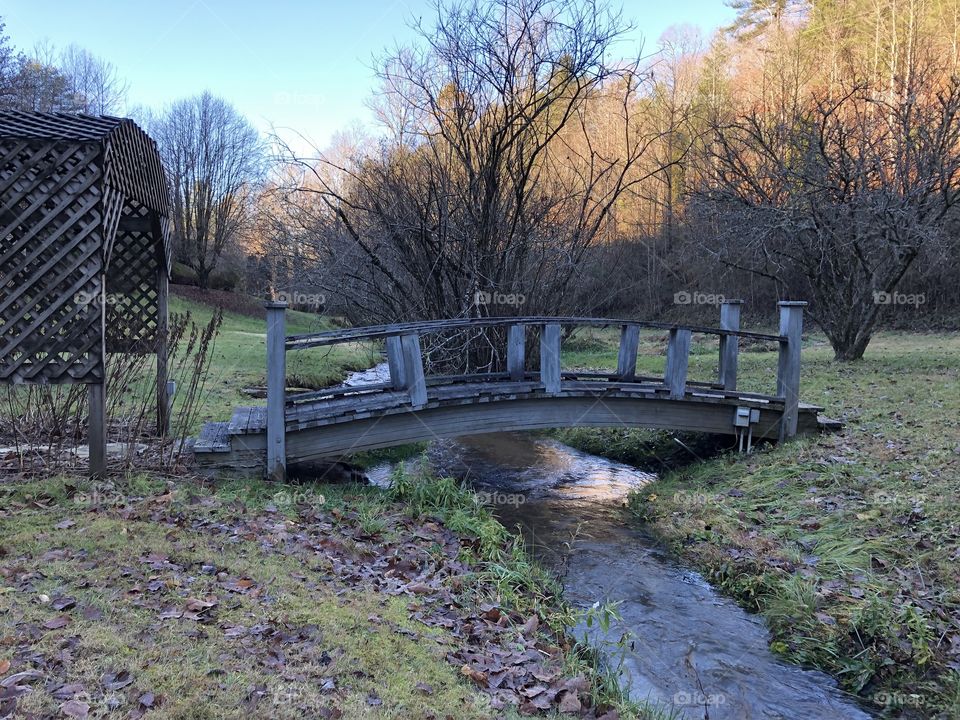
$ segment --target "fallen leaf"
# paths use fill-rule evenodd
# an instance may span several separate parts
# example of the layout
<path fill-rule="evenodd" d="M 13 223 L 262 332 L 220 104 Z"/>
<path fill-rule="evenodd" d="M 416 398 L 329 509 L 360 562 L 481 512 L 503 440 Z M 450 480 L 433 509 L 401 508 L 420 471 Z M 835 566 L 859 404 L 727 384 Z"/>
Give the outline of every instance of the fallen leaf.
<path fill-rule="evenodd" d="M 2 675 L 9 671 L 11 664 L 8 659 L 3 659 L 5 660 L 0 660 L 0 675 Z"/>
<path fill-rule="evenodd" d="M 581 710 L 581 702 L 580 702 L 577 691 L 565 691 L 561 697 L 558 709 L 560 713 L 579 713 Z"/>
<path fill-rule="evenodd" d="M 59 615 L 59 616 L 52 618 L 43 624 L 43 627 L 49 630 L 53 630 L 62 628 L 70 624 L 71 620 L 69 616 L 65 615 Z"/>
<path fill-rule="evenodd" d="M 90 707 L 88 703 L 76 700 L 70 700 L 70 701 L 63 703 L 60 707 L 61 712 L 68 717 L 82 720 L 88 717 Z"/>
<path fill-rule="evenodd" d="M 106 689 L 111 690 L 119 690 L 133 683 L 133 677 L 127 670 L 123 670 L 117 673 L 105 673 L 101 678 L 101 682 Z"/>
<path fill-rule="evenodd" d="M 434 689 L 431 685 L 422 682 L 418 682 L 415 686 L 416 690 L 426 695 L 434 695 Z"/>
<path fill-rule="evenodd" d="M 461 669 L 461 674 L 469 678 L 482 687 L 486 687 L 488 684 L 488 677 L 486 673 L 477 670 L 473 668 L 468 664 L 464 664 Z"/>

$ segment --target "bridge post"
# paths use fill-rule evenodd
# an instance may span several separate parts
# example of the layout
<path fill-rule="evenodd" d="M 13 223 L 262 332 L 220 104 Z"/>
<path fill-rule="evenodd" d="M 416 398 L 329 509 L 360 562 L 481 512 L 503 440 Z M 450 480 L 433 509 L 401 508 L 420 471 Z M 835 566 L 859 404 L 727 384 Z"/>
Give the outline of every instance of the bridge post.
<path fill-rule="evenodd" d="M 800 301 L 782 301 L 778 303 L 780 310 L 780 321 L 779 334 L 787 338 L 780 341 L 777 382 L 777 395 L 783 398 L 784 406 L 779 435 L 781 441 L 795 436 L 797 431 L 799 403 L 803 309 L 808 303 Z"/>
<path fill-rule="evenodd" d="M 525 326 L 519 324 L 515 325 L 510 325 L 508 329 L 507 346 L 507 369 L 509 376 L 512 381 L 523 381 L 525 372 Z"/>
<path fill-rule="evenodd" d="M 391 384 L 394 389 L 401 390 L 405 388 L 405 379 L 402 344 L 400 336 L 391 336 L 386 338 L 385 343 Z"/>
<path fill-rule="evenodd" d="M 718 381 L 725 390 L 736 390 L 738 366 L 739 336 L 721 335 L 720 340 Z M 720 318 L 720 328 L 726 330 L 740 330 L 741 308 L 744 300 L 725 300 L 721 303 Z"/>
<path fill-rule="evenodd" d="M 665 381 L 671 399 L 683 399 L 685 395 L 689 355 L 692 336 L 692 330 L 684 328 L 674 328 L 670 332 L 667 350 L 665 373 Z"/>
<path fill-rule="evenodd" d="M 636 372 L 637 354 L 639 346 L 639 326 L 627 324 L 622 326 L 620 342 L 618 354 L 617 375 L 622 380 L 630 380 L 634 379 Z"/>
<path fill-rule="evenodd" d="M 556 394 L 560 392 L 561 382 L 561 342 L 560 325 L 556 323 L 543 324 L 541 329 L 540 350 L 540 378 L 548 394 Z"/>
<path fill-rule="evenodd" d="M 268 479 L 283 482 L 286 477 L 285 420 L 286 331 L 285 326 L 285 312 L 288 305 L 284 302 L 267 302 L 265 306 L 267 313 L 266 359 L 267 363 L 267 475 Z"/>
<path fill-rule="evenodd" d="M 427 402 L 427 393 L 419 334 L 409 334 L 401 336 L 401 343 L 403 352 L 404 384 L 409 394 L 411 405 L 415 408 L 423 407 Z"/>

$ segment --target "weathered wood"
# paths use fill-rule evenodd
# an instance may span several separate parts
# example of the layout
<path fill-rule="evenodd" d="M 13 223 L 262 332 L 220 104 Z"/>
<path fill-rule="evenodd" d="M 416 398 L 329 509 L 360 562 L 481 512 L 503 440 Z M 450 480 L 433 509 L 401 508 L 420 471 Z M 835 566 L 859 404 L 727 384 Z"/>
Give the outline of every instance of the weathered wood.
<path fill-rule="evenodd" d="M 671 331 L 669 336 L 665 372 L 665 384 L 669 390 L 671 399 L 683 399 L 686 391 L 689 355 L 692 335 L 690 329 L 677 329 Z"/>
<path fill-rule="evenodd" d="M 780 309 L 780 334 L 788 339 L 780 341 L 777 381 L 777 395 L 783 399 L 784 407 L 780 427 L 779 437 L 780 441 L 796 436 L 797 430 L 801 368 L 801 358 L 803 310 L 807 303 L 795 301 L 781 301 L 778 305 Z"/>
<path fill-rule="evenodd" d="M 285 321 L 286 303 L 278 302 L 265 303 L 267 314 L 266 358 L 267 364 L 267 478 L 282 482 L 286 477 L 285 396 L 286 360 L 285 335 Z"/>
<path fill-rule="evenodd" d="M 616 375 L 620 378 L 626 380 L 632 379 L 636 373 L 637 356 L 639 345 L 639 326 L 632 324 L 622 326 L 618 356 L 617 372 Z"/>
<path fill-rule="evenodd" d="M 404 377 L 404 387 L 408 390 L 410 404 L 415 408 L 420 407 L 427 403 L 427 391 L 419 336 L 415 334 L 402 335 L 401 342 L 403 353 Z"/>
<path fill-rule="evenodd" d="M 544 324 L 541 330 L 540 347 L 540 378 L 547 394 L 554 394 L 560 392 L 561 382 L 561 342 L 560 325 L 556 323 Z"/>
<path fill-rule="evenodd" d="M 106 473 L 106 446 L 107 442 L 105 404 L 105 384 L 101 383 L 88 384 L 88 438 L 89 460 L 89 474 L 91 478 L 103 477 Z"/>
<path fill-rule="evenodd" d="M 168 314 L 168 300 L 169 282 L 166 267 L 161 267 L 157 274 L 157 291 L 158 321 L 156 332 L 156 373 L 157 433 L 161 438 L 169 435 L 170 423 L 171 399 L 168 378 L 168 337 L 169 331 Z"/>
<path fill-rule="evenodd" d="M 718 380 L 725 390 L 735 390 L 737 385 L 739 337 L 735 335 L 721 335 L 720 339 Z M 739 330 L 742 300 L 728 300 L 721 303 L 720 327 L 725 330 Z"/>
<path fill-rule="evenodd" d="M 507 370 L 510 378 L 516 381 L 523 380 L 525 372 L 525 344 L 526 340 L 525 331 L 525 326 L 521 325 L 510 325 L 508 329 L 507 346 Z"/>
<path fill-rule="evenodd" d="M 391 384 L 394 389 L 401 390 L 405 388 L 405 377 L 402 342 L 400 336 L 390 336 L 385 339 L 386 351 Z"/>
<path fill-rule="evenodd" d="M 95 384 L 103 381 L 104 351 L 154 353 L 159 325 L 156 264 L 168 268 L 169 248 L 167 234 L 154 232 L 155 225 L 164 226 L 169 211 L 168 190 L 155 143 L 129 119 L 27 112 L 0 112 L 0 196 L 5 210 L 0 219 L 0 276 L 5 280 L 0 292 L 0 310 L 5 330 L 0 352 L 0 383 Z M 122 296 L 124 301 L 108 305 L 106 329 L 102 324 L 105 276 L 107 293 Z"/>
<path fill-rule="evenodd" d="M 348 342 L 382 339 L 392 335 L 437 333 L 466 328 L 479 328 L 514 325 L 537 326 L 552 323 L 569 326 L 592 327 L 610 327 L 632 324 L 642 328 L 669 331 L 683 327 L 697 333 L 717 335 L 733 334 L 739 337 L 765 341 L 777 341 L 783 339 L 777 335 L 747 331 L 731 331 L 705 326 L 681 326 L 675 323 L 654 322 L 619 319 L 580 317 L 552 317 L 530 316 L 526 317 L 498 317 L 464 318 L 351 328 L 290 336 L 287 340 L 288 349 L 305 349 Z"/>

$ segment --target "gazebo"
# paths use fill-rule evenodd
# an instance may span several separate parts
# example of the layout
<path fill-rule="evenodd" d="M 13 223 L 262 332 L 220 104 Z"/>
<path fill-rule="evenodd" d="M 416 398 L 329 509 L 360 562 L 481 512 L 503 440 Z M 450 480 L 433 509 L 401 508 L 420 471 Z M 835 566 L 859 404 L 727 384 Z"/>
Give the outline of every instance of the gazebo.
<path fill-rule="evenodd" d="M 95 476 L 104 473 L 106 463 L 105 358 L 111 352 L 155 353 L 157 357 L 157 429 L 163 435 L 169 427 L 169 396 L 167 385 L 168 290 L 170 261 L 168 188 L 156 143 L 131 119 L 55 113 L 0 112 L 0 377 L 0 384 L 84 384 L 88 385 L 90 470 Z"/>

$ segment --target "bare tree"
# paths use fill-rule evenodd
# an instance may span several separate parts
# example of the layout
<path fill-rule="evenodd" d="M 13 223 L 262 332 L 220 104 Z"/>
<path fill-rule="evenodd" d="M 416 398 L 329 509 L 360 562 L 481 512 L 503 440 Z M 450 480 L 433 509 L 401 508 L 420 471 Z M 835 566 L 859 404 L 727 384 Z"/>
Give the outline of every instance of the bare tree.
<path fill-rule="evenodd" d="M 635 111 L 639 85 L 650 80 L 638 72 L 638 59 L 626 63 L 610 58 L 614 46 L 626 28 L 620 16 L 589 0 L 470 0 L 437 6 L 433 25 L 417 24 L 418 44 L 396 50 L 380 60 L 381 113 L 387 115 L 392 137 L 378 148 L 348 162 L 287 156 L 305 171 L 291 197 L 304 206 L 311 196 L 320 202 L 311 215 L 317 236 L 323 238 L 332 268 L 330 291 L 347 295 L 357 321 L 571 310 L 578 301 L 575 284 L 586 249 L 608 238 L 617 203 L 625 191 L 643 179 L 636 165 L 657 135 Z M 476 303 L 478 297 L 524 298 L 524 306 Z"/>
<path fill-rule="evenodd" d="M 77 111 L 98 115 L 118 113 L 125 103 L 128 84 L 119 75 L 117 70 L 111 63 L 94 55 L 84 48 L 71 44 L 60 53 L 59 68 L 68 80 L 69 91 L 72 95 Z"/>
<path fill-rule="evenodd" d="M 849 360 L 862 357 L 883 310 L 889 306 L 903 276 L 925 247 L 947 241 L 946 220 L 960 193 L 960 79 L 937 83 L 935 79 L 914 77 L 912 86 L 901 89 L 895 102 L 886 101 L 886 93 L 861 84 L 840 93 L 815 94 L 774 118 L 760 108 L 714 128 L 713 174 L 697 195 L 701 213 L 709 215 L 717 226 L 722 244 L 712 248 L 729 264 L 772 279 L 780 285 L 812 298 L 811 312 L 826 333 L 838 359 Z"/>
<path fill-rule="evenodd" d="M 174 102 L 157 121 L 152 134 L 156 138 L 170 178 L 175 237 L 179 259 L 196 270 L 200 287 L 209 287 L 210 277 L 228 244 L 237 240 L 252 220 L 254 199 L 264 171 L 264 148 L 259 134 L 231 104 L 206 92 L 198 96 Z"/>

